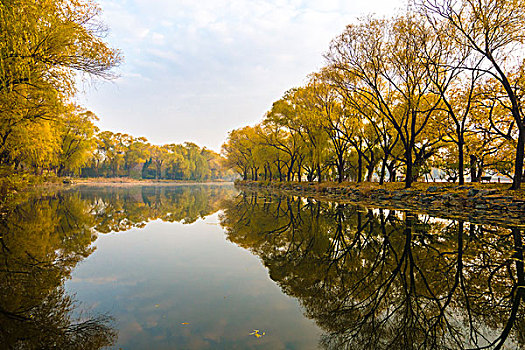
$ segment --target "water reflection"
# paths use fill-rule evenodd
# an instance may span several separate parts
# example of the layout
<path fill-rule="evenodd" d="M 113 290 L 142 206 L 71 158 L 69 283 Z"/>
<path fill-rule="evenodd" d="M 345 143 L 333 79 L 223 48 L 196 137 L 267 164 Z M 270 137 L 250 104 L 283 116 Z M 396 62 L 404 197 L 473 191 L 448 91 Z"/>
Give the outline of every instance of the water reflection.
<path fill-rule="evenodd" d="M 525 345 L 525 318 L 520 304 L 524 296 L 525 284 L 523 266 L 523 230 L 516 227 L 505 228 L 444 220 L 403 212 L 367 209 L 359 206 L 323 202 L 291 197 L 271 196 L 251 193 L 241 195 L 227 203 L 221 221 L 229 240 L 251 251 L 258 256 L 285 293 L 299 299 L 308 317 L 313 319 L 326 332 L 319 344 L 326 349 L 397 349 L 520 348 Z"/>
<path fill-rule="evenodd" d="M 167 319 L 151 330 L 152 337 L 164 334 L 166 346 L 200 339 L 218 326 L 216 333 L 206 346 L 193 342 L 195 348 L 261 347 L 318 346 L 327 349 L 397 349 L 520 348 L 525 345 L 525 319 L 521 302 L 524 298 L 523 229 L 519 227 L 500 227 L 439 219 L 405 212 L 371 209 L 358 206 L 316 201 L 303 198 L 245 193 L 234 198 L 235 190 L 228 186 L 180 186 L 172 187 L 79 188 L 46 195 L 6 208 L 0 222 L 0 348 L 76 348 L 95 349 L 114 344 L 117 338 L 116 320 L 104 313 L 85 312 L 65 290 L 64 284 L 78 264 L 92 254 L 97 235 L 143 227 L 152 220 L 190 223 L 223 209 L 220 219 L 229 240 L 257 255 L 284 293 L 300 301 L 305 315 L 315 321 L 324 333 L 319 342 L 298 336 L 307 326 L 277 335 L 281 328 L 294 326 L 301 320 L 294 316 L 283 322 L 272 319 L 279 309 L 276 295 L 255 294 L 267 287 L 254 268 L 243 272 L 247 258 L 226 260 L 234 251 L 209 241 L 211 235 L 188 235 L 184 241 L 174 235 L 156 235 L 168 242 L 151 237 L 150 248 L 146 247 L 144 236 L 137 235 L 132 242 L 140 247 L 145 264 L 141 271 L 150 276 L 137 291 L 132 276 L 130 285 L 112 286 L 116 294 L 126 290 L 126 311 L 139 310 L 133 315 L 115 310 L 139 321 L 161 312 Z M 104 277 L 100 270 L 112 262 L 113 275 L 126 269 L 110 259 L 94 266 L 91 278 Z M 262 325 L 270 332 L 261 339 L 249 338 L 247 324 Z M 192 320 L 191 337 L 185 334 L 190 328 L 181 328 L 181 321 Z M 127 256 L 121 263 L 128 266 L 133 256 Z M 144 308 L 130 303 L 150 302 Z M 280 304 L 284 314 L 292 314 Z M 144 339 L 144 344 L 151 344 L 153 339 Z M 176 246 L 178 256 L 171 257 Z"/>
<path fill-rule="evenodd" d="M 117 337 L 113 317 L 105 314 L 91 314 L 78 310 L 76 301 L 64 291 L 64 283 L 78 263 L 94 252 L 93 243 L 99 233 L 116 232 L 144 226 L 148 221 L 155 220 L 191 222 L 217 211 L 221 200 L 235 191 L 230 187 L 221 186 L 173 187 L 90 188 L 78 189 L 41 196 L 20 204 L 9 204 L 0 217 L 0 348 L 61 349 L 98 349 L 113 344 Z"/>

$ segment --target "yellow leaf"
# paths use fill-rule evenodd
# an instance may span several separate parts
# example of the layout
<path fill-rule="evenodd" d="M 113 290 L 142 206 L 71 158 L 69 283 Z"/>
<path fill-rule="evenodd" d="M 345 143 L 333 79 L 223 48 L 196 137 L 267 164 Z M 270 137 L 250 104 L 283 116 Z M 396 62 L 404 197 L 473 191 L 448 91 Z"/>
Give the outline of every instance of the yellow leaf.
<path fill-rule="evenodd" d="M 254 332 L 249 333 L 249 335 L 253 335 L 254 336 L 257 338 L 259 338 L 265 335 L 265 332 L 264 332 L 261 334 L 259 333 L 260 331 L 256 329 L 254 330 L 252 331 Z"/>

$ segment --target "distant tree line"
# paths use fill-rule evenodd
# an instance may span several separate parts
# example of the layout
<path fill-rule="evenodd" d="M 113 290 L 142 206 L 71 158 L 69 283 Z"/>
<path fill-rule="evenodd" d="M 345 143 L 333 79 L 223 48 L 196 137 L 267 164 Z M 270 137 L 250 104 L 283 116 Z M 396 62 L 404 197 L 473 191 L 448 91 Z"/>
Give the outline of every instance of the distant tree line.
<path fill-rule="evenodd" d="M 92 149 L 86 163 L 80 170 L 80 176 L 97 177 L 126 177 L 150 179 L 193 180 L 201 181 L 214 179 L 231 178 L 233 174 L 222 166 L 223 160 L 221 156 L 212 150 L 200 147 L 190 141 L 183 144 L 170 144 L 159 146 L 148 143 L 146 138 L 142 137 L 137 138 L 126 134 L 105 131 L 97 134 L 91 139 Z"/>
<path fill-rule="evenodd" d="M 310 74 L 305 85 L 288 91 L 268 111 L 261 123 L 231 131 L 222 149 L 228 165 L 246 179 L 274 181 L 370 181 L 375 178 L 381 183 L 402 178 L 407 188 L 423 176 L 433 176 L 432 169 L 437 169 L 449 179 L 463 184 L 467 174 L 476 183 L 485 173 L 505 175 L 513 179 L 512 189 L 519 189 L 522 183 L 525 136 L 522 102 L 525 89 L 524 47 L 525 33 L 525 2 L 502 0 L 422 0 L 409 6 L 405 12 L 388 19 L 379 19 L 369 16 L 347 26 L 343 33 L 333 39 L 325 56 L 326 64 L 320 71 Z"/>

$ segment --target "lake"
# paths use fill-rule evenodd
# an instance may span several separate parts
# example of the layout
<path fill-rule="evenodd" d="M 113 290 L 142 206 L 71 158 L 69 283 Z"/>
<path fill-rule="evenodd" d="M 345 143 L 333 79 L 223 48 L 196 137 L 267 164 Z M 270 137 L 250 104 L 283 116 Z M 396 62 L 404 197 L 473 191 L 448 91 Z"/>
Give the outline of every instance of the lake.
<path fill-rule="evenodd" d="M 2 228 L 0 261 L 0 348 L 24 348 L 95 349 L 103 348 L 130 349 L 457 349 L 463 348 L 516 349 L 525 347 L 525 317 L 521 303 L 525 296 L 525 279 L 523 261 L 523 228 L 496 226 L 437 218 L 421 214 L 322 201 L 294 196 L 240 191 L 228 184 L 214 185 L 75 187 L 31 197 L 25 201 L 9 204 L 0 219 Z"/>

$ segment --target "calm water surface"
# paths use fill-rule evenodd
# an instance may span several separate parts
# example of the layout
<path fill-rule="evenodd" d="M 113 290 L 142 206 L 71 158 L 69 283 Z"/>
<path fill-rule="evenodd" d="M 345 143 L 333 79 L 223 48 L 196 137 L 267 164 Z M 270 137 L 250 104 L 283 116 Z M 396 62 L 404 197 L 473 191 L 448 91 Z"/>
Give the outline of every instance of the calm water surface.
<path fill-rule="evenodd" d="M 525 344 L 525 319 L 521 303 L 525 296 L 525 277 L 523 269 L 523 229 L 519 227 L 499 227 L 433 218 L 428 216 L 319 201 L 304 198 L 239 192 L 230 185 L 208 186 L 121 187 L 77 187 L 10 205 L 1 219 L 2 230 L 0 260 L 0 348 L 77 348 L 98 349 L 110 344 L 117 349 L 454 349 L 462 348 L 519 349 Z"/>

